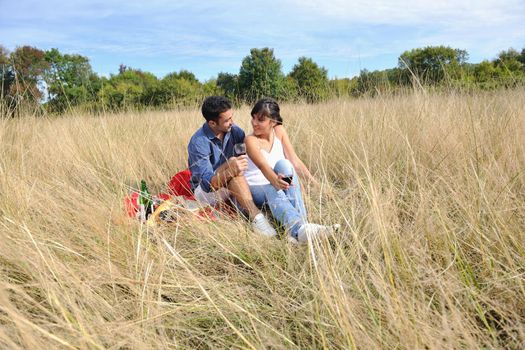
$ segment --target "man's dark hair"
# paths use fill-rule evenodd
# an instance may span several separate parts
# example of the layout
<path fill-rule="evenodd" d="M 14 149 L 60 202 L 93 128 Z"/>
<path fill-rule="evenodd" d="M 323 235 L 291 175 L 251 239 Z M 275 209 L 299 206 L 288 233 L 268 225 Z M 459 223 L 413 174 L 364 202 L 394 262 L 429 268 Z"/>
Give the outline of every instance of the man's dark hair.
<path fill-rule="evenodd" d="M 210 120 L 217 121 L 219 118 L 219 114 L 231 109 L 232 105 L 229 99 L 223 96 L 210 96 L 205 99 L 201 108 L 202 114 L 207 121 L 212 121 Z"/>

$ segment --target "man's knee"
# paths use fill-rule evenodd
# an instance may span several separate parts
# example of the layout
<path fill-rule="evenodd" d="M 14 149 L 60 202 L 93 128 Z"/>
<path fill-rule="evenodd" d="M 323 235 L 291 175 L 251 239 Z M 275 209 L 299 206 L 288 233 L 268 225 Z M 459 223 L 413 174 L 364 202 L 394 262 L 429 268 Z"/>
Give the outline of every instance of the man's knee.
<path fill-rule="evenodd" d="M 251 193 L 247 182 L 243 175 L 239 175 L 235 177 L 233 177 L 228 183 L 227 189 L 233 194 L 241 195 L 245 197 L 247 196 L 251 197 Z"/>
<path fill-rule="evenodd" d="M 228 183 L 227 187 L 230 189 L 230 188 L 245 187 L 249 187 L 245 178 L 243 175 L 240 175 L 233 177 Z"/>

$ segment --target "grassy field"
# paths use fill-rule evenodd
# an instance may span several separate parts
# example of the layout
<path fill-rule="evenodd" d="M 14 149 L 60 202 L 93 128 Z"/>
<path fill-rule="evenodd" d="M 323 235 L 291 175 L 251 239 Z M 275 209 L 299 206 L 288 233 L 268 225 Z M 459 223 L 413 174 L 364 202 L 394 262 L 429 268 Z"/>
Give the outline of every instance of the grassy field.
<path fill-rule="evenodd" d="M 355 100 L 340 100 L 318 105 L 282 105 L 282 114 L 297 152 L 320 181 L 337 189 L 333 196 L 320 189 L 307 189 L 306 201 L 311 221 L 342 224 L 341 234 L 298 247 L 277 239 L 268 240 L 254 235 L 243 219 L 208 222 L 189 220 L 167 227 L 149 229 L 124 216 L 123 196 L 144 177 L 153 192 L 164 191 L 167 179 L 186 166 L 186 142 L 203 121 L 198 110 L 110 115 L 0 120 L 0 348 L 19 349 L 79 348 L 84 349 L 225 348 L 442 349 L 525 348 L 525 90 L 470 95 L 415 95 Z M 236 122 L 249 131 L 249 106 L 235 110 Z"/>

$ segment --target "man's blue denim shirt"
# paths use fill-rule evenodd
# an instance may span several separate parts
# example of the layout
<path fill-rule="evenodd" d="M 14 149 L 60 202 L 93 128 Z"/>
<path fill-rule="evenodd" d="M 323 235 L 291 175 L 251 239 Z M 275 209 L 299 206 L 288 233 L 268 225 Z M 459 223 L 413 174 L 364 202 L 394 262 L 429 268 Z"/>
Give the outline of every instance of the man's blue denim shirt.
<path fill-rule="evenodd" d="M 192 174 L 191 179 L 191 185 L 193 190 L 200 185 L 205 192 L 211 192 L 210 182 L 218 167 L 225 163 L 228 158 L 234 156 L 234 144 L 244 142 L 245 134 L 240 127 L 233 125 L 230 132 L 226 133 L 223 141 L 219 140 L 215 135 L 206 122 L 192 137 L 188 145 L 188 162 L 189 168 Z"/>

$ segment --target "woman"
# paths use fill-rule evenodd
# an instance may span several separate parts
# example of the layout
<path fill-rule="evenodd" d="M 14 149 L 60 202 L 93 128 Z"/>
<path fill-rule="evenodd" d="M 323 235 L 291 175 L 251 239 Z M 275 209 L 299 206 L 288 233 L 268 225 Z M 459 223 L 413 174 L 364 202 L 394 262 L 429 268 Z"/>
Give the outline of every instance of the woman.
<path fill-rule="evenodd" d="M 245 138 L 246 148 L 249 157 L 247 169 L 244 175 L 250 187 L 254 202 L 259 207 L 268 205 L 275 219 L 285 227 L 288 233 L 288 240 L 293 243 L 304 242 L 310 237 L 318 235 L 330 235 L 334 228 L 316 224 L 308 223 L 306 219 L 307 215 L 301 192 L 301 188 L 297 174 L 308 181 L 316 182 L 304 163 L 300 160 L 295 152 L 284 127 L 279 106 L 276 101 L 270 98 L 263 98 L 256 103 L 251 112 L 253 132 Z"/>

